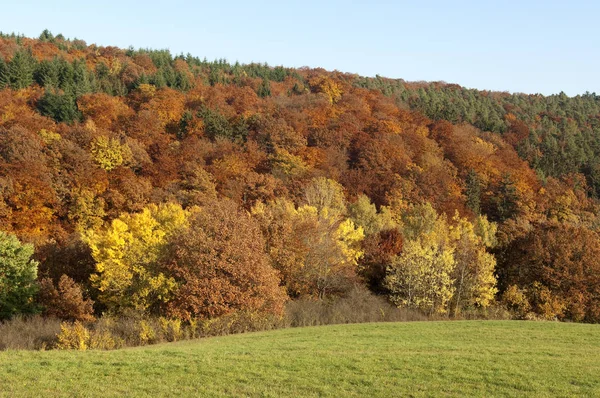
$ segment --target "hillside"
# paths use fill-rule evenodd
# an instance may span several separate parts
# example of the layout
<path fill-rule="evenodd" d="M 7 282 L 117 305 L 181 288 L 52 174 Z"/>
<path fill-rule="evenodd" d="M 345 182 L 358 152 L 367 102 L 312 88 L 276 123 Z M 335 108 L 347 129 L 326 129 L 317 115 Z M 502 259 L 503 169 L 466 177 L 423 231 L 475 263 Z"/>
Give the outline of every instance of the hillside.
<path fill-rule="evenodd" d="M 291 329 L 231 336 L 107 352 L 38 352 L 14 351 L 0 352 L 0 396 L 20 397 L 40 394 L 56 396 L 218 396 L 336 396 L 470 396 L 477 397 L 504 396 L 597 396 L 600 392 L 600 382 L 596 371 L 600 365 L 598 326 L 558 323 L 510 322 L 428 322 L 346 325 Z"/>
<path fill-rule="evenodd" d="M 173 56 L 166 50 L 104 48 L 44 31 L 38 40 L 9 34 L 0 36 L 0 249 L 24 271 L 0 281 L 6 287 L 0 301 L 0 319 L 37 312 L 67 320 L 89 320 L 103 313 L 122 314 L 129 311 L 184 320 L 211 319 L 240 311 L 281 316 L 286 301 L 301 298 L 323 299 L 344 296 L 354 285 L 364 286 L 398 306 L 412 308 L 426 314 L 458 316 L 500 305 L 518 317 L 600 322 L 600 238 L 598 234 L 600 178 L 600 98 L 593 93 L 575 97 L 499 93 L 464 89 L 442 83 L 416 83 L 309 69 L 232 64 L 222 60 L 211 62 L 189 55 Z"/>

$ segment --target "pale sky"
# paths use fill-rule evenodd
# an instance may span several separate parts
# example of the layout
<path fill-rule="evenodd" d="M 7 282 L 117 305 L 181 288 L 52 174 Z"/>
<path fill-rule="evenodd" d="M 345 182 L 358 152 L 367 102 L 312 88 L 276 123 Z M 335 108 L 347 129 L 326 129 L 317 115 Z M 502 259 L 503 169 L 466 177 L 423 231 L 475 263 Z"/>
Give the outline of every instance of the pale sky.
<path fill-rule="evenodd" d="M 319 67 L 370 76 L 379 75 L 411 81 L 444 81 L 472 88 L 516 92 L 551 94 L 563 91 L 570 95 L 582 94 L 586 91 L 600 93 L 600 34 L 596 23 L 600 13 L 600 1 L 511 0 L 449 1 L 261 1 L 149 1 L 105 0 L 101 2 L 68 1 L 0 0 L 0 32 L 15 32 L 36 38 L 45 28 L 69 38 L 77 37 L 91 44 L 162 49 L 169 48 L 173 54 L 186 53 L 209 59 L 224 58 L 232 62 L 267 62 L 271 65 Z"/>

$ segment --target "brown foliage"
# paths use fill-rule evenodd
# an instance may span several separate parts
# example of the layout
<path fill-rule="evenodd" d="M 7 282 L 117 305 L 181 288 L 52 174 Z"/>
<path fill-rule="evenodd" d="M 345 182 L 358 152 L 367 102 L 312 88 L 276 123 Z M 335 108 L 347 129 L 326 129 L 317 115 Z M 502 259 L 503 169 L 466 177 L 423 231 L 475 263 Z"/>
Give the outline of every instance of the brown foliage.
<path fill-rule="evenodd" d="M 502 281 L 508 285 L 514 284 L 524 289 L 534 311 L 544 317 L 556 317 L 577 321 L 600 322 L 600 238 L 597 233 L 584 227 L 557 224 L 537 225 L 526 237 L 515 240 L 506 251 L 506 256 L 500 264 L 499 272 Z"/>
<path fill-rule="evenodd" d="M 169 314 L 184 319 L 197 318 L 211 318 L 229 314 L 236 311 L 245 311 L 281 314 L 286 297 L 274 270 L 270 267 L 264 246 L 264 241 L 256 224 L 245 212 L 239 210 L 233 202 L 226 200 L 211 203 L 191 218 L 189 228 L 180 232 L 169 246 L 169 257 L 173 260 L 166 266 L 180 284 L 173 299 L 167 306 Z"/>
<path fill-rule="evenodd" d="M 93 304 L 92 300 L 84 298 L 83 293 L 80 286 L 67 276 L 62 275 L 56 287 L 50 278 L 45 278 L 40 281 L 39 301 L 45 308 L 44 315 L 59 318 L 64 320 L 79 321 L 89 321 L 94 320 L 93 313 Z"/>

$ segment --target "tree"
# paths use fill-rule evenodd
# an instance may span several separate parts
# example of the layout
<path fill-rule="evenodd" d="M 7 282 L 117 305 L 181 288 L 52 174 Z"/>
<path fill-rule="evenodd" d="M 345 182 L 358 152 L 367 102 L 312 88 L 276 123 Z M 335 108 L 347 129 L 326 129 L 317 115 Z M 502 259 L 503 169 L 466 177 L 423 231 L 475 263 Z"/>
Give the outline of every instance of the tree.
<path fill-rule="evenodd" d="M 397 227 L 392 229 L 384 230 L 374 235 L 368 235 L 363 242 L 362 247 L 364 253 L 360 260 L 358 268 L 359 275 L 362 277 L 372 291 L 383 294 L 388 293 L 384 286 L 384 280 L 386 276 L 386 271 L 396 257 L 401 254 L 403 247 L 403 236 Z"/>
<path fill-rule="evenodd" d="M 496 225 L 487 221 L 485 217 L 478 216 L 474 224 L 456 214 L 449 223 L 444 215 L 438 215 L 428 202 L 421 205 L 414 205 L 405 210 L 401 216 L 403 233 L 407 240 L 400 255 L 389 264 L 386 280 L 384 284 L 390 291 L 392 300 L 398 304 L 417 307 L 427 311 L 441 313 L 451 311 L 455 314 L 468 307 L 486 307 L 493 301 L 496 291 L 496 279 L 494 275 L 497 260 L 485 249 L 495 244 Z"/>
<path fill-rule="evenodd" d="M 466 186 L 467 206 L 472 210 L 475 215 L 479 215 L 481 211 L 481 183 L 479 177 L 475 171 L 472 168 L 467 175 Z"/>
<path fill-rule="evenodd" d="M 519 211 L 519 195 L 512 177 L 508 174 L 504 174 L 500 183 L 497 194 L 494 198 L 493 202 L 495 205 L 495 210 L 492 214 L 493 218 L 491 219 L 498 221 L 504 221 L 514 216 Z"/>
<path fill-rule="evenodd" d="M 50 61 L 44 60 L 39 63 L 34 73 L 34 77 L 36 82 L 41 86 L 47 89 L 52 89 L 56 90 L 60 88 L 60 76 L 59 63 L 55 61 Z"/>
<path fill-rule="evenodd" d="M 453 219 L 454 225 L 450 226 L 449 234 L 451 238 L 451 242 L 454 247 L 454 255 L 455 265 L 451 275 L 454 282 L 454 295 L 452 299 L 454 315 L 458 314 L 462 308 L 475 307 L 487 307 L 494 299 L 496 292 L 496 279 L 494 274 L 496 266 L 496 258 L 485 250 L 492 245 L 496 227 L 495 223 L 490 223 L 483 217 L 479 216 L 477 222 L 478 228 L 464 218 L 460 218 L 457 213 Z"/>
<path fill-rule="evenodd" d="M 270 83 L 268 79 L 263 79 L 263 80 L 257 91 L 257 95 L 262 98 L 269 97 L 271 96 L 271 90 Z"/>
<path fill-rule="evenodd" d="M 284 290 L 279 286 L 279 279 L 274 269 L 270 267 L 264 241 L 257 223 L 231 201 L 223 200 L 212 202 L 191 217 L 188 227 L 180 231 L 174 236 L 168 247 L 168 262 L 164 271 L 173 276 L 178 286 L 166 307 L 170 315 L 183 319 L 198 318 L 207 319 L 229 314 L 238 311 L 281 315 L 286 297 Z"/>
<path fill-rule="evenodd" d="M 93 158 L 100 167 L 106 171 L 110 171 L 123 164 L 124 161 L 131 152 L 127 145 L 121 145 L 119 140 L 103 136 L 99 136 L 93 141 L 91 147 L 91 151 Z"/>
<path fill-rule="evenodd" d="M 227 118 L 217 111 L 216 110 L 212 110 L 204 106 L 198 113 L 198 116 L 201 117 L 204 122 L 204 131 L 209 138 L 214 139 L 221 137 L 232 139 L 239 138 L 234 136 L 234 131 L 233 127 Z"/>
<path fill-rule="evenodd" d="M 267 239 L 267 251 L 271 257 L 274 266 L 281 274 L 282 282 L 286 287 L 289 295 L 293 297 L 306 296 L 321 298 L 344 293 L 357 281 L 358 261 L 362 254 L 360 244 L 364 237 L 364 233 L 361 227 L 357 227 L 352 220 L 341 218 L 326 207 L 319 210 L 315 207 L 306 205 L 296 208 L 293 203 L 285 200 L 279 200 L 266 205 L 259 203 L 252 209 L 252 213 L 260 222 L 264 234 Z"/>
<path fill-rule="evenodd" d="M 124 104 L 120 97 L 115 97 L 102 93 L 90 94 L 83 95 L 77 99 L 77 107 L 86 119 L 90 119 L 94 121 L 95 125 L 99 128 L 111 130 L 117 128 L 119 119 L 126 119 L 131 113 L 130 108 Z"/>
<path fill-rule="evenodd" d="M 396 227 L 395 223 L 393 222 L 391 213 L 388 207 L 383 206 L 380 212 L 378 212 L 376 207 L 365 194 L 361 194 L 356 201 L 348 206 L 348 215 L 354 222 L 358 226 L 362 227 L 367 236 L 379 233 L 383 230 L 388 230 Z"/>
<path fill-rule="evenodd" d="M 38 297 L 38 301 L 44 308 L 44 315 L 57 317 L 64 320 L 77 321 L 90 321 L 94 319 L 93 314 L 93 301 L 88 298 L 84 298 L 82 288 L 66 275 L 62 275 L 56 287 L 51 278 L 45 278 L 40 281 L 40 289 Z"/>
<path fill-rule="evenodd" d="M 43 96 L 37 103 L 37 107 L 41 114 L 52 118 L 58 122 L 72 123 L 72 122 L 81 120 L 81 115 L 78 109 L 74 95 L 67 93 L 61 94 L 61 93 L 50 90 L 45 92 Z"/>
<path fill-rule="evenodd" d="M 38 262 L 31 259 L 34 252 L 33 245 L 20 243 L 16 236 L 4 232 L 0 232 L 0 320 L 8 319 L 17 314 L 21 314 L 36 313 L 38 309 L 34 301 L 34 297 L 38 289 L 36 282 L 37 274 Z"/>
<path fill-rule="evenodd" d="M 8 63 L 7 74 L 4 79 L 7 85 L 14 89 L 22 89 L 30 86 L 33 82 L 33 74 L 35 61 L 32 56 L 27 52 L 22 50 L 16 52 L 10 62 Z"/>
<path fill-rule="evenodd" d="M 600 238 L 596 232 L 582 226 L 573 226 L 566 224 L 551 223 L 535 225 L 529 233 L 513 242 L 504 250 L 498 270 L 500 280 L 506 292 L 512 284 L 523 291 L 533 311 L 541 317 L 552 319 L 556 318 L 577 321 L 600 322 Z"/>
<path fill-rule="evenodd" d="M 110 311 L 117 312 L 130 308 L 141 311 L 157 311 L 159 304 L 168 301 L 177 285 L 174 279 L 169 275 L 164 273 L 162 266 L 166 260 L 164 256 L 168 240 L 183 227 L 187 225 L 189 214 L 177 204 L 151 205 L 145 208 L 139 213 L 125 213 L 113 221 L 108 228 L 100 231 L 89 230 L 84 238 L 91 249 L 93 258 L 96 262 L 96 273 L 90 277 L 93 286 L 100 291 L 98 298 Z"/>
<path fill-rule="evenodd" d="M 321 213 L 325 208 L 331 215 L 338 216 L 346 213 L 346 201 L 344 195 L 344 189 L 342 185 L 335 181 L 324 177 L 319 177 L 312 180 L 308 186 L 307 185 L 304 191 L 304 198 L 307 205 L 315 208 Z"/>
<path fill-rule="evenodd" d="M 396 258 L 388 268 L 385 284 L 390 293 L 390 298 L 396 305 L 419 309 L 431 314 L 447 312 L 447 307 L 454 293 L 453 280 L 451 276 L 455 263 L 452 249 L 438 246 L 433 241 L 419 240 L 405 242 L 402 254 Z"/>

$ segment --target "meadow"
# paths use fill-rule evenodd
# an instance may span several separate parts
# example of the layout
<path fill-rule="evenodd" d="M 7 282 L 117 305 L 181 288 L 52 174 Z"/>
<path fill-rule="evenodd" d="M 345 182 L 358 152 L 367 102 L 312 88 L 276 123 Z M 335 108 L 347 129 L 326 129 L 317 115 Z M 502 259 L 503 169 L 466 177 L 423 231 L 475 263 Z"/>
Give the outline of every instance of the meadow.
<path fill-rule="evenodd" d="M 504 321 L 443 321 L 435 322 L 375 323 L 296 328 L 219 337 L 110 351 L 0 351 L 0 396 L 13 397 L 36 396 L 246 396 L 267 397 L 292 396 L 366 396 L 379 397 L 402 396 L 540 396 L 600 396 L 600 325 L 547 322 Z"/>

